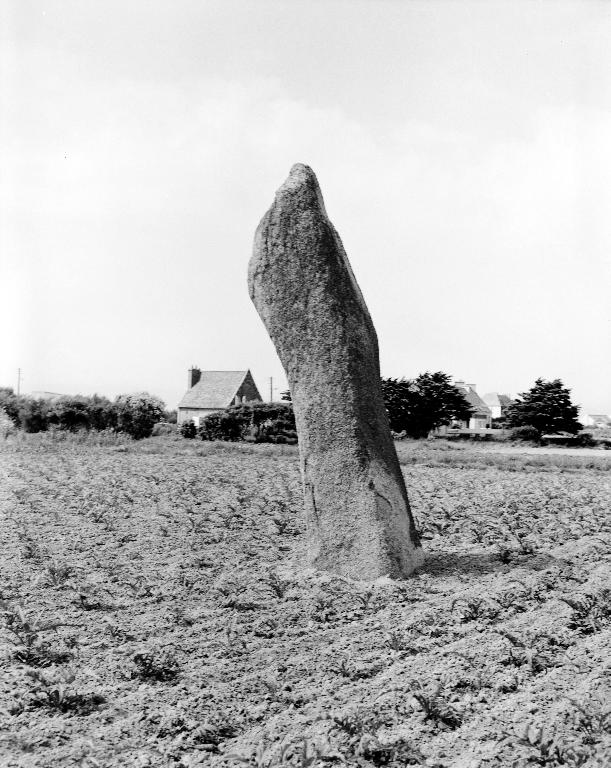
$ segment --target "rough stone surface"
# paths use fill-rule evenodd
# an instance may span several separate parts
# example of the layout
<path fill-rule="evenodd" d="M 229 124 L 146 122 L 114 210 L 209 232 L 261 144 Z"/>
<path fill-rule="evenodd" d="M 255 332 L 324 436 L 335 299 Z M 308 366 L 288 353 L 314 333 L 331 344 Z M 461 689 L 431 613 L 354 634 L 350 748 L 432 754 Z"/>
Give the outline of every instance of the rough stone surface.
<path fill-rule="evenodd" d="M 310 167 L 295 164 L 258 227 L 249 268 L 249 293 L 274 343 L 287 374 L 296 417 L 303 480 L 310 563 L 315 567 L 330 570 L 352 578 L 373 579 L 386 574 L 396 577 L 408 575 L 423 559 L 381 394 L 377 334 L 339 238 L 327 216 L 317 179 Z"/>

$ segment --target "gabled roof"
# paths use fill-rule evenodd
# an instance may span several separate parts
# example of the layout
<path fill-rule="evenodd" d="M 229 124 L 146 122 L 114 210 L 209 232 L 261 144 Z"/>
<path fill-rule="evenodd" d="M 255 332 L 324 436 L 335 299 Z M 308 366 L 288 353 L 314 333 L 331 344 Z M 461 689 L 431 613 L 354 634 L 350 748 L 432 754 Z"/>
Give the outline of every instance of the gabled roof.
<path fill-rule="evenodd" d="M 41 400 L 45 400 L 53 402 L 65 396 L 65 395 L 58 393 L 46 391 L 32 391 L 29 396 L 33 399 Z"/>
<path fill-rule="evenodd" d="M 510 397 L 504 394 L 500 394 L 496 392 L 491 392 L 483 395 L 481 399 L 489 406 L 495 406 L 506 407 L 510 405 L 512 401 Z"/>
<path fill-rule="evenodd" d="M 491 415 L 491 412 L 489 408 L 479 396 L 472 385 L 466 384 L 463 382 L 454 382 L 454 386 L 461 390 L 461 392 L 467 401 L 471 406 L 473 410 L 473 416 L 480 414 L 481 415 Z"/>
<path fill-rule="evenodd" d="M 238 390 L 249 373 L 248 369 L 241 371 L 202 371 L 200 381 L 187 391 L 177 407 L 190 408 L 217 409 L 222 410 L 230 406 Z"/>
<path fill-rule="evenodd" d="M 607 424 L 611 425 L 611 417 L 605 414 L 590 414 L 592 413 L 586 415 L 593 420 L 601 422 Z"/>
<path fill-rule="evenodd" d="M 487 393 L 482 396 L 482 400 L 489 406 L 495 406 L 500 407 L 501 403 L 500 396 L 495 392 L 490 392 L 492 393 Z"/>

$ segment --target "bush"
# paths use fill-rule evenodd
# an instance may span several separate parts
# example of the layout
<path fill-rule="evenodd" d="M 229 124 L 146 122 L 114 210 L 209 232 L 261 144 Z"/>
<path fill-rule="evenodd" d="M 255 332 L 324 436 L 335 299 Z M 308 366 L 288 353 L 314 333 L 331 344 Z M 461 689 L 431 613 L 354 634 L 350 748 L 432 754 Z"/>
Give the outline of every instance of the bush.
<path fill-rule="evenodd" d="M 115 402 L 117 410 L 117 427 L 119 431 L 125 432 L 135 439 L 141 439 L 151 436 L 155 424 L 159 422 L 164 410 L 164 403 L 160 399 L 145 392 L 140 393 L 128 394 L 118 396 Z"/>
<path fill-rule="evenodd" d="M 3 408 L 0 408 L 0 436 L 5 439 L 16 431 L 16 427 L 12 419 L 10 419 L 6 412 Z"/>
<path fill-rule="evenodd" d="M 89 429 L 91 424 L 89 410 L 89 398 L 64 396 L 48 405 L 48 424 L 57 426 L 60 429 L 74 432 L 80 429 Z"/>
<path fill-rule="evenodd" d="M 534 427 L 530 425 L 525 425 L 523 426 L 517 427 L 511 430 L 510 437 L 511 441 L 519 441 L 540 443 L 541 433 Z"/>
<path fill-rule="evenodd" d="M 26 432 L 33 433 L 47 430 L 49 424 L 48 415 L 49 407 L 47 401 L 27 398 L 22 398 L 18 412 L 18 425 Z"/>
<path fill-rule="evenodd" d="M 192 420 L 189 420 L 182 423 L 179 428 L 180 434 L 185 438 L 192 439 L 196 437 L 197 433 L 197 428 Z"/>
<path fill-rule="evenodd" d="M 591 433 L 587 432 L 581 432 L 575 436 L 575 444 L 581 447 L 594 447 L 598 446 L 599 442 Z"/>
<path fill-rule="evenodd" d="M 13 389 L 9 387 L 0 387 L 0 407 L 16 426 L 20 426 L 19 417 L 19 410 L 24 398 L 21 397 L 15 394 Z"/>
<path fill-rule="evenodd" d="M 201 439 L 213 441 L 217 440 L 234 442 L 242 439 L 242 428 L 240 422 L 234 415 L 225 411 L 210 414 L 201 420 L 198 432 Z"/>
<path fill-rule="evenodd" d="M 268 442 L 287 444 L 297 444 L 297 435 L 295 421 L 291 403 L 262 403 L 256 402 L 233 406 L 222 412 L 209 415 L 202 420 L 199 431 L 202 440 L 246 441 L 255 443 Z"/>
<path fill-rule="evenodd" d="M 154 425 L 151 436 L 156 437 L 166 435 L 173 434 L 177 432 L 177 426 L 176 424 L 163 421 L 164 422 L 159 422 Z M 193 438 L 195 435 L 195 429 L 194 431 Z"/>
<path fill-rule="evenodd" d="M 107 398 L 96 394 L 88 399 L 88 406 L 89 428 L 98 431 L 112 430 L 116 429 L 118 420 L 118 411 L 116 405 Z"/>

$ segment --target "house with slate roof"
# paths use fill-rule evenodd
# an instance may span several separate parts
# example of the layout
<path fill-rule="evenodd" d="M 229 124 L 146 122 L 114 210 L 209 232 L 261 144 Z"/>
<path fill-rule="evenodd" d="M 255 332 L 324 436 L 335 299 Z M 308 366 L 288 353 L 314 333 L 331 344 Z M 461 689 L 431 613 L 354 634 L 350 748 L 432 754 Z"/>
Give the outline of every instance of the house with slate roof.
<path fill-rule="evenodd" d="M 579 419 L 583 422 L 584 426 L 587 426 L 602 429 L 607 428 L 611 428 L 611 417 L 605 414 L 586 414 Z"/>
<path fill-rule="evenodd" d="M 507 408 L 514 401 L 507 395 L 494 392 L 484 394 L 482 398 L 484 402 L 490 409 L 492 418 L 500 418 L 504 415 Z"/>
<path fill-rule="evenodd" d="M 250 370 L 234 371 L 203 371 L 193 366 L 188 372 L 188 389 L 178 405 L 177 421 L 179 425 L 191 419 L 198 427 L 201 418 L 211 413 L 220 411 L 237 404 L 262 400 L 253 378 Z"/>
<path fill-rule="evenodd" d="M 454 381 L 454 386 L 458 388 L 474 410 L 468 422 L 464 421 L 458 423 L 461 428 L 470 429 L 485 429 L 491 427 L 492 414 L 491 410 L 477 393 L 475 384 L 469 384 L 462 381 Z"/>

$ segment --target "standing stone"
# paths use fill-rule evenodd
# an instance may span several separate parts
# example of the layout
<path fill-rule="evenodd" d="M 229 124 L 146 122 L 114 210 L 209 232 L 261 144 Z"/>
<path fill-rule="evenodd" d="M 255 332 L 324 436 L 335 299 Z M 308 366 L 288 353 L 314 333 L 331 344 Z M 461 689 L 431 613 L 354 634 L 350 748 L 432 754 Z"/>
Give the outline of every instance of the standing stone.
<path fill-rule="evenodd" d="M 423 559 L 382 398 L 376 332 L 339 237 L 328 218 L 316 176 L 308 166 L 296 164 L 276 194 L 275 200 L 257 228 L 249 272 L 249 289 L 251 297 L 275 345 L 288 377 L 296 419 L 304 489 L 309 555 L 311 565 L 357 579 L 372 579 L 385 575 L 399 577 L 408 575 Z"/>

